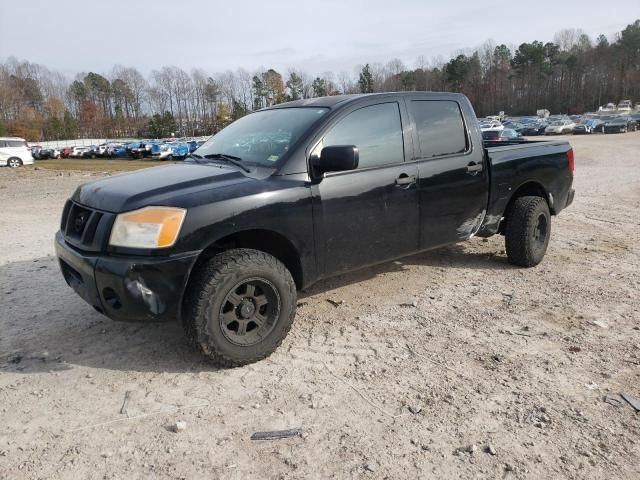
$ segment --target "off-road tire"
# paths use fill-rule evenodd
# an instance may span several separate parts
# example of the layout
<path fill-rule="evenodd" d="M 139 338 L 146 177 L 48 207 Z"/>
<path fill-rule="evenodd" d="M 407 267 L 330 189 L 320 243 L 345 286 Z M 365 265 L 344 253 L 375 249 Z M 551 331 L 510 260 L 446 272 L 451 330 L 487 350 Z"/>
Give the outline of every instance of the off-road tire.
<path fill-rule="evenodd" d="M 184 302 L 183 317 L 183 326 L 188 337 L 213 364 L 223 367 L 234 367 L 256 362 L 267 357 L 278 348 L 292 326 L 297 304 L 297 295 L 295 283 L 288 269 L 276 258 L 264 252 L 251 249 L 232 249 L 219 254 L 198 267 L 189 283 Z M 278 291 L 280 304 L 279 315 L 272 328 L 266 336 L 256 344 L 244 346 L 232 343 L 225 335 L 219 319 L 222 305 L 228 293 L 242 280 L 258 277 L 267 280 Z"/>
<path fill-rule="evenodd" d="M 547 249 L 551 232 L 551 218 L 548 205 L 545 199 L 537 196 L 524 196 L 515 200 L 509 211 L 506 219 L 505 242 L 507 256 L 510 263 L 523 267 L 532 267 L 541 263 Z M 540 236 L 540 229 L 541 219 L 544 219 L 544 235 Z"/>

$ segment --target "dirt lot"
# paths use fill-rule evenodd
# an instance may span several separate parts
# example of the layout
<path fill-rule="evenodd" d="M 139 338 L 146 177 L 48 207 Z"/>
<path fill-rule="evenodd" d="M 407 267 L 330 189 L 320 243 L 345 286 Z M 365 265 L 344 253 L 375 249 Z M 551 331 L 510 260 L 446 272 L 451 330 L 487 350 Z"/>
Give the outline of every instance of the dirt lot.
<path fill-rule="evenodd" d="M 570 138 L 576 153 L 575 205 L 554 219 L 552 240 L 544 263 L 528 271 L 508 265 L 503 250 L 503 238 L 477 239 L 323 282 L 300 296 L 297 321 L 282 347 L 267 360 L 244 368 L 216 371 L 189 347 L 178 324 L 120 324 L 99 315 L 65 285 L 53 257 L 52 239 L 64 201 L 77 185 L 97 177 L 95 173 L 0 169 L 0 478 L 449 478 L 640 478 L 640 417 L 628 404 L 607 398 L 624 391 L 640 399 L 640 133 Z M 302 427 L 303 436 L 283 440 L 251 441 L 252 432 Z M 172 432 L 175 421 L 186 421 L 185 431 Z M 120 413 L 127 390 L 131 392 L 126 414 Z"/>

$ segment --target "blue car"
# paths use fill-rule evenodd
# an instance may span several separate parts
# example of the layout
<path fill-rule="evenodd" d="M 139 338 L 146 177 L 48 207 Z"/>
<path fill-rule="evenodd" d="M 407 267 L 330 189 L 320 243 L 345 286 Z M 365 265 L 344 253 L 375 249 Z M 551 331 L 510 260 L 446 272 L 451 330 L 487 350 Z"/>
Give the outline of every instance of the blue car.
<path fill-rule="evenodd" d="M 126 145 L 118 145 L 113 147 L 112 147 L 110 151 L 110 156 L 118 158 L 125 158 L 128 156 L 127 147 Z"/>
<path fill-rule="evenodd" d="M 177 143 L 173 145 L 173 157 L 176 158 L 183 158 L 190 154 L 191 152 L 190 144 L 188 143 Z"/>

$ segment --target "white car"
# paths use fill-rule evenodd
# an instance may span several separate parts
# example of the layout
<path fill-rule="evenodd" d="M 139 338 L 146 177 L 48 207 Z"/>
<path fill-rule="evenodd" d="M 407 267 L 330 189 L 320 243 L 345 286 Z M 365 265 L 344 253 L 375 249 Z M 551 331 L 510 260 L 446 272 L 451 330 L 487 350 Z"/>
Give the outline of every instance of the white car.
<path fill-rule="evenodd" d="M 82 157 L 82 154 L 89 149 L 87 148 L 89 147 L 73 147 L 69 155 L 71 157 Z"/>
<path fill-rule="evenodd" d="M 627 113 L 632 111 L 633 104 L 632 104 L 631 100 L 623 100 L 619 103 L 617 108 L 618 112 L 623 112 Z"/>
<path fill-rule="evenodd" d="M 174 144 L 170 143 L 166 143 L 159 146 L 161 151 L 152 153 L 152 157 L 157 160 L 173 160 L 173 150 Z"/>
<path fill-rule="evenodd" d="M 24 165 L 33 165 L 34 160 L 30 150 L 29 150 L 25 139 L 14 137 L 0 137 L 0 166 L 6 166 L 14 168 Z"/>
<path fill-rule="evenodd" d="M 551 135 L 556 134 L 558 135 L 563 134 L 567 134 L 572 132 L 576 125 L 573 121 L 569 120 L 558 120 L 552 122 L 546 127 L 545 131 L 545 135 Z"/>
<path fill-rule="evenodd" d="M 96 154 L 101 157 L 107 156 L 107 152 L 108 148 L 109 145 L 105 144 L 100 144 L 102 145 L 98 145 L 96 149 Z"/>
<path fill-rule="evenodd" d="M 504 127 L 501 122 L 496 120 L 482 122 L 481 121 L 480 126 L 481 131 L 500 131 L 504 129 Z"/>

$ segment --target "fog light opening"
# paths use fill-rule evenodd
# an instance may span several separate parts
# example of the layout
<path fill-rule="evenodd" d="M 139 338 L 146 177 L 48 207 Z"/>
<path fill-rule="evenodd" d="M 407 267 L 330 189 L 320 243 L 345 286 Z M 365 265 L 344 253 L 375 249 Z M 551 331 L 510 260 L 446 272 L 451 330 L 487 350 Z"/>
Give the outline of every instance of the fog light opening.
<path fill-rule="evenodd" d="M 109 305 L 113 309 L 117 310 L 121 308 L 122 304 L 118 295 L 112 288 L 108 287 L 103 289 L 102 295 L 103 293 L 103 298 L 107 305 Z"/>

